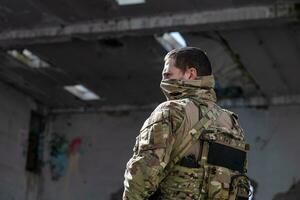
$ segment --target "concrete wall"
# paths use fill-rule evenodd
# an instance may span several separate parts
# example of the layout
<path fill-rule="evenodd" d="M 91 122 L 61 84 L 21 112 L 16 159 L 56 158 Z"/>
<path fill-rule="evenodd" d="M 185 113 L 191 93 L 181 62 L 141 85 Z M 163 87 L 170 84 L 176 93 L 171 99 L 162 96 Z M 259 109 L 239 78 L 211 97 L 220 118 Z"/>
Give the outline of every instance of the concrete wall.
<path fill-rule="evenodd" d="M 69 154 L 66 161 L 65 159 L 67 171 L 56 181 L 51 180 L 51 172 L 49 166 L 44 170 L 45 182 L 43 196 L 42 200 L 77 200 L 88 199 L 86 200 L 110 199 L 110 195 L 122 187 L 123 175 L 125 165 L 131 154 L 136 136 L 145 118 L 149 115 L 151 111 L 139 111 L 141 112 L 101 114 L 64 114 L 56 116 L 51 119 L 50 132 L 49 137 L 53 133 L 67 136 L 69 148 L 73 141 L 79 139 L 82 141 L 81 146 L 77 151 Z M 266 110 L 248 109 L 234 109 L 239 115 L 241 123 L 247 135 L 247 138 L 252 147 L 250 155 L 249 174 L 251 178 L 258 182 L 257 200 L 270 200 L 276 193 L 288 190 L 294 180 L 299 179 L 300 173 L 298 169 L 300 162 L 300 157 L 297 155 L 300 150 L 299 142 L 300 138 L 299 129 L 300 131 L 300 106 L 287 106 L 285 107 L 273 107 Z"/>
<path fill-rule="evenodd" d="M 9 86 L 0 83 L 0 159 L 0 200 L 20 200 L 25 199 L 26 195 L 31 190 L 27 186 L 28 177 L 25 172 L 26 154 L 30 114 L 30 110 L 35 106 L 32 100 L 20 93 L 14 90 Z"/>
<path fill-rule="evenodd" d="M 277 193 L 287 191 L 293 183 L 300 179 L 300 174 L 299 168 L 300 164 L 300 156 L 299 158 L 300 147 L 299 143 L 300 139 L 300 106 L 285 106 L 283 107 L 273 107 L 266 110 L 244 109 L 236 109 L 235 111 L 239 114 L 242 125 L 247 134 L 247 138 L 252 147 L 250 154 L 249 173 L 250 177 L 254 179 L 258 183 L 257 200 L 266 200 L 271 199 Z"/>
<path fill-rule="evenodd" d="M 99 114 L 65 114 L 53 117 L 49 129 L 50 133 L 48 139 L 48 144 L 52 140 L 51 135 L 61 135 L 66 136 L 69 151 L 68 156 L 60 155 L 55 163 L 59 166 L 67 168 L 67 171 L 61 170 L 54 173 L 62 175 L 56 180 L 52 180 L 53 173 L 50 168 L 50 164 L 47 165 L 44 171 L 45 180 L 42 200 L 103 200 L 110 199 L 110 195 L 120 189 L 123 185 L 123 175 L 125 168 L 125 164 L 131 155 L 136 136 L 144 120 L 151 111 L 140 111 L 142 112 Z M 54 158 L 48 157 L 49 163 L 51 163 Z M 73 147 L 80 142 L 77 141 L 81 141 L 77 149 Z M 50 151 L 48 146 L 48 152 Z"/>

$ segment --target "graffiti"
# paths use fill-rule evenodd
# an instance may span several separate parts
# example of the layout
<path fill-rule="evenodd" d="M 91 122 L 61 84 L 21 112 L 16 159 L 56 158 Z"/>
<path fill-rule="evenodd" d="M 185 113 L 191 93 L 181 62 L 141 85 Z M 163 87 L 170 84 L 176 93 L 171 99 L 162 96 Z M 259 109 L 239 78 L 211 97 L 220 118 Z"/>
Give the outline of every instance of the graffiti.
<path fill-rule="evenodd" d="M 79 158 L 79 154 L 81 153 L 82 139 L 78 137 L 73 139 L 70 141 L 67 139 L 65 135 L 61 135 L 56 133 L 54 133 L 51 140 L 50 141 L 50 165 L 52 180 L 57 180 L 66 175 L 68 170 L 72 169 L 76 165 L 77 165 Z"/>
<path fill-rule="evenodd" d="M 51 141 L 50 142 L 50 163 L 51 175 L 53 180 L 57 180 L 61 177 L 66 173 L 67 166 L 68 164 L 68 160 L 66 152 L 67 152 L 68 142 L 65 136 L 64 135 L 60 135 L 56 133 L 54 133 Z"/>
<path fill-rule="evenodd" d="M 73 139 L 70 144 L 69 147 L 69 154 L 76 154 L 74 153 L 79 152 L 79 148 L 82 143 L 82 139 L 78 137 L 78 138 Z"/>

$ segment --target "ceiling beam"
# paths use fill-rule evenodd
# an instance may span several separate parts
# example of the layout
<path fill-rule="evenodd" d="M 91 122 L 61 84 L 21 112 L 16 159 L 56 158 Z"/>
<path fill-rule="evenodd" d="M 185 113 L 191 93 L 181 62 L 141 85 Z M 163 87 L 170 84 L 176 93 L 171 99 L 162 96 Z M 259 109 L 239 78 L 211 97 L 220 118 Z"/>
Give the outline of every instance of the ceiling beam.
<path fill-rule="evenodd" d="M 118 19 L 102 20 L 91 22 L 79 23 L 62 26 L 55 26 L 39 28 L 5 31 L 0 33 L 0 46 L 13 45 L 24 45 L 34 43 L 48 43 L 64 41 L 68 40 L 73 37 L 81 37 L 85 39 L 99 38 L 107 36 L 118 36 L 134 34 L 150 34 L 161 33 L 169 31 L 191 31 L 195 30 L 199 31 L 232 29 L 249 27 L 250 26 L 270 25 L 279 24 L 290 22 L 299 22 L 299 12 L 296 4 L 289 3 L 281 4 L 276 4 L 260 6 L 249 6 L 234 8 L 228 8 L 217 10 L 182 13 L 175 13 L 167 15 L 162 15 L 142 17 L 130 17 Z"/>
<path fill-rule="evenodd" d="M 244 98 L 234 99 L 229 99 L 219 100 L 218 104 L 223 107 L 231 107 L 229 108 L 236 107 L 260 107 L 277 106 L 296 105 L 300 105 L 300 96 L 299 94 L 296 94 L 292 95 L 286 95 L 267 97 L 257 96 L 259 97 L 253 97 L 245 99 Z"/>
<path fill-rule="evenodd" d="M 248 98 L 228 99 L 219 100 L 218 105 L 225 108 L 243 108 L 247 107 L 252 108 L 262 107 L 277 106 L 300 105 L 300 97 L 299 93 L 294 95 L 290 95 L 274 96 L 268 98 L 260 96 Z M 101 113 L 117 112 L 140 111 L 144 110 L 146 111 L 150 111 L 154 109 L 160 103 L 154 103 L 152 104 L 136 106 L 138 105 L 119 105 L 111 106 L 91 107 L 87 108 L 83 107 L 71 108 L 53 108 L 48 110 L 49 114 L 53 114 L 54 115 L 58 114 L 71 113 L 88 113 L 92 112 Z"/>

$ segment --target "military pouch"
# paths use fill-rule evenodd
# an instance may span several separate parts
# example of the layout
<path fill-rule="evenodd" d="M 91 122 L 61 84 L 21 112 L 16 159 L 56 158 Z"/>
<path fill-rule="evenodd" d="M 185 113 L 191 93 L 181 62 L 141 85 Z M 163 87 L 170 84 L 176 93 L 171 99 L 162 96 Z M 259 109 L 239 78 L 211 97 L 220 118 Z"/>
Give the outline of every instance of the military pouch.
<path fill-rule="evenodd" d="M 167 197 L 171 199 L 197 199 L 200 193 L 199 188 L 201 187 L 201 183 L 203 179 L 203 168 L 191 168 L 178 165 L 175 165 L 172 169 L 168 175 L 160 184 L 160 188 L 162 195 L 162 197 Z M 167 198 L 163 198 L 161 199 L 165 199 Z"/>
<path fill-rule="evenodd" d="M 219 200 L 228 200 L 229 198 L 230 189 L 231 179 L 231 173 L 229 169 L 222 167 L 209 167 L 208 170 L 208 174 L 207 191 L 208 199 Z"/>
<path fill-rule="evenodd" d="M 202 157 L 202 164 L 205 170 L 205 174 L 204 192 L 206 192 L 208 199 L 213 200 L 236 200 L 238 199 L 243 200 L 243 198 L 248 199 L 248 192 L 246 188 L 247 183 L 246 176 L 241 175 L 245 170 L 246 156 L 246 152 L 240 149 L 231 147 L 217 142 L 213 142 L 205 141 L 204 146 Z"/>
<path fill-rule="evenodd" d="M 243 175 L 234 175 L 236 176 L 232 176 L 231 180 L 230 193 L 231 198 L 228 199 L 230 200 L 248 200 L 250 195 L 251 195 L 250 186 L 250 182 L 247 176 Z"/>
<path fill-rule="evenodd" d="M 248 200 L 250 193 L 250 186 L 248 177 L 243 175 L 233 175 L 232 171 L 226 168 L 220 167 L 209 167 L 208 172 L 208 178 L 207 191 L 208 199 L 213 200 Z"/>

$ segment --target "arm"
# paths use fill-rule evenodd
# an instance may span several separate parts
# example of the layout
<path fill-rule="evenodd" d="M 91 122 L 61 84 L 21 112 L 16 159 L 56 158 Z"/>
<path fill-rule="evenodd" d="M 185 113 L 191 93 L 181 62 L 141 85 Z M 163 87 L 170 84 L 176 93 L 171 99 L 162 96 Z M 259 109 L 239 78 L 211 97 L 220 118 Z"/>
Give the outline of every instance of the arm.
<path fill-rule="evenodd" d="M 128 161 L 125 173 L 124 187 L 123 200 L 139 200 L 146 199 L 155 192 L 160 182 L 164 176 L 164 171 L 165 167 L 169 162 L 170 155 L 172 151 L 173 145 L 175 140 L 172 128 L 174 127 L 174 120 L 179 124 L 178 117 L 171 118 L 174 111 L 167 108 L 156 109 L 145 123 L 141 130 L 136 143 L 133 157 Z"/>

